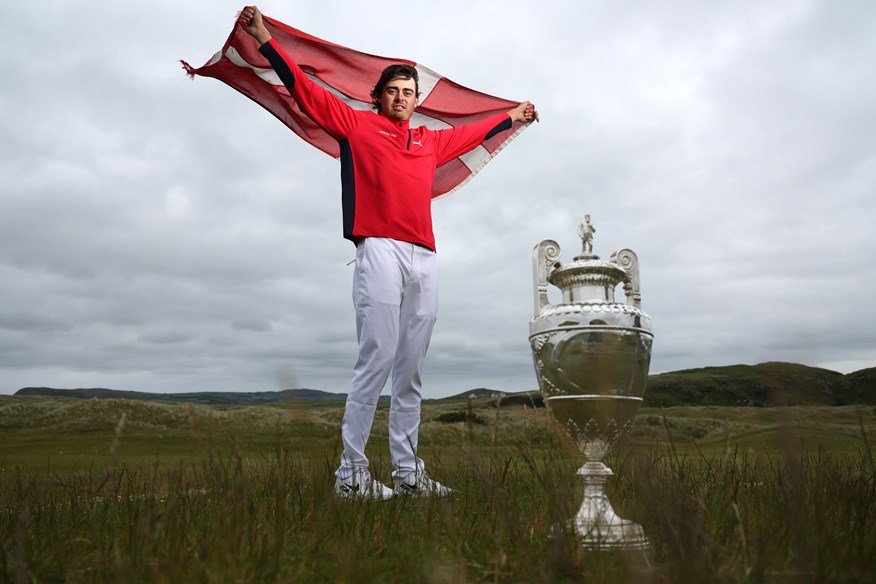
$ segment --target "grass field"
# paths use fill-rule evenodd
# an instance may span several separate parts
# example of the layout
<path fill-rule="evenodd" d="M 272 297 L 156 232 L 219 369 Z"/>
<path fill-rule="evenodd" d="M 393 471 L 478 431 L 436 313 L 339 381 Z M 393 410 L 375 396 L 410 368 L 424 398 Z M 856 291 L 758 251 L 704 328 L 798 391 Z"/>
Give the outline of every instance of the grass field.
<path fill-rule="evenodd" d="M 581 502 L 582 488 L 574 473 L 581 460 L 548 423 L 544 410 L 520 407 L 494 408 L 490 400 L 427 402 L 424 408 L 420 451 L 432 474 L 459 490 L 450 500 L 395 500 L 379 504 L 339 501 L 331 493 L 339 448 L 340 404 L 286 404 L 282 406 L 208 407 L 127 401 L 0 397 L 0 581 L 317 582 L 872 582 L 876 550 L 876 486 L 870 440 L 876 430 L 874 407 L 743 408 L 687 407 L 642 410 L 627 440 L 606 460 L 617 474 L 609 482 L 609 494 L 619 513 L 642 524 L 653 546 L 646 552 L 597 552 L 582 548 L 565 526 Z M 386 409 L 380 409 L 369 446 L 375 475 L 388 481 L 390 470 L 386 441 Z"/>

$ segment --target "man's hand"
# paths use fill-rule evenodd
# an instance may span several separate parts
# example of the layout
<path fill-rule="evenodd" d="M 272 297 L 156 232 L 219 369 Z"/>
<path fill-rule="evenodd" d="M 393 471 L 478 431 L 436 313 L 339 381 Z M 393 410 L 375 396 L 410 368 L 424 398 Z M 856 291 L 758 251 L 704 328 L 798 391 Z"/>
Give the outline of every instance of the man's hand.
<path fill-rule="evenodd" d="M 263 44 L 273 38 L 264 25 L 262 14 L 256 6 L 245 6 L 238 17 L 238 22 L 245 32 L 252 36 L 261 44 Z"/>
<path fill-rule="evenodd" d="M 512 121 L 516 121 L 528 123 L 532 122 L 533 120 L 538 121 L 539 117 L 534 105 L 531 102 L 527 101 L 520 104 L 515 108 L 509 111 L 508 113 L 512 119 Z"/>

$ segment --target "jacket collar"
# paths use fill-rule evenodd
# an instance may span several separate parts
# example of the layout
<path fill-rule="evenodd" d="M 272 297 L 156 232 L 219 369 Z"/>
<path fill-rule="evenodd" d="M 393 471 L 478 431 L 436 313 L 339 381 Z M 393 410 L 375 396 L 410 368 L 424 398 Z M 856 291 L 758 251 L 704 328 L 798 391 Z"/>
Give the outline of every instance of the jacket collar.
<path fill-rule="evenodd" d="M 390 124 L 400 131 L 407 131 L 410 126 L 410 120 L 400 121 L 395 120 L 381 113 L 380 116 L 384 118 Z"/>

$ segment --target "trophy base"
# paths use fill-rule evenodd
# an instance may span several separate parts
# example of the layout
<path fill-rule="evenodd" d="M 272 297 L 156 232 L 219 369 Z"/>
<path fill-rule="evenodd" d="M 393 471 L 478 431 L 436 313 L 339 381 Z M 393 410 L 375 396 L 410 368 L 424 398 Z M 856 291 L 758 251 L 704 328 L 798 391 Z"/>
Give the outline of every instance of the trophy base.
<path fill-rule="evenodd" d="M 572 522 L 580 544 L 586 548 L 596 550 L 644 550 L 651 547 L 640 525 L 628 520 L 615 516 L 616 522 L 599 522 L 581 521 L 577 518 Z"/>
<path fill-rule="evenodd" d="M 550 538 L 559 537 L 562 532 L 575 533 L 579 545 L 586 549 L 596 551 L 632 551 L 639 550 L 643 551 L 651 549 L 650 543 L 640 525 L 632 521 L 621 518 L 615 515 L 613 521 L 593 521 L 589 519 L 583 520 L 577 517 L 566 522 L 565 526 L 558 524 L 552 528 Z"/>
<path fill-rule="evenodd" d="M 571 522 L 582 546 L 592 549 L 601 550 L 634 549 L 648 549 L 650 545 L 640 525 L 617 515 L 612 506 L 605 491 L 605 480 L 614 473 L 602 463 L 591 460 L 579 469 L 578 474 L 585 478 L 584 499 L 576 516 Z"/>

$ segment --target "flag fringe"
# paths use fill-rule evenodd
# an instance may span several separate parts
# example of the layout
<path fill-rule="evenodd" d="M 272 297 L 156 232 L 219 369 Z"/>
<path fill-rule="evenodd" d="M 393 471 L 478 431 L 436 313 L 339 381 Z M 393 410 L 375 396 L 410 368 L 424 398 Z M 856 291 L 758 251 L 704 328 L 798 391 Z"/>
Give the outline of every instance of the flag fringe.
<path fill-rule="evenodd" d="M 195 76 L 195 69 L 189 64 L 184 60 L 180 59 L 179 61 L 186 73 L 190 80 L 194 80 Z"/>

